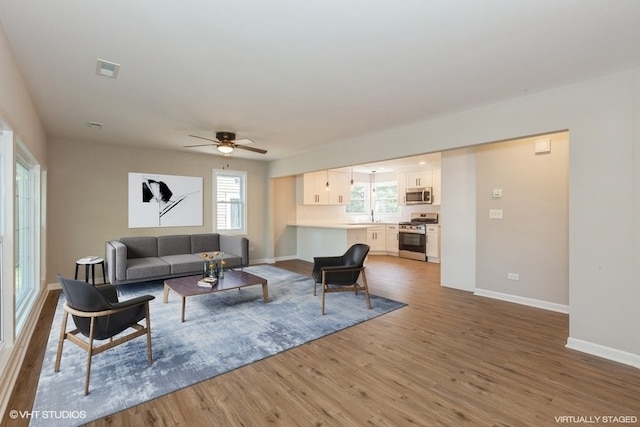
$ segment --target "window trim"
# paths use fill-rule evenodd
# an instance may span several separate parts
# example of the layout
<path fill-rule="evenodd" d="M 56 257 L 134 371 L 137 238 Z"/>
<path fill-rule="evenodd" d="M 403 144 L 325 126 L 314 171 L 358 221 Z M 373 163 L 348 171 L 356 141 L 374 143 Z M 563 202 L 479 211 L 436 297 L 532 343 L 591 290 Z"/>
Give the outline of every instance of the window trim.
<path fill-rule="evenodd" d="M 19 237 L 15 232 L 15 226 L 17 222 L 17 205 L 15 201 L 18 191 L 16 180 L 18 163 L 27 168 L 30 176 L 30 201 L 32 205 L 29 219 L 31 231 L 29 235 L 30 252 L 29 257 L 31 261 L 29 265 L 30 269 L 28 288 L 25 297 L 18 303 L 15 291 L 15 284 L 17 280 L 17 272 L 13 272 L 14 279 L 12 292 L 14 297 L 15 335 L 18 336 L 27 322 L 31 311 L 37 299 L 41 283 L 41 234 L 40 229 L 42 201 L 42 168 L 23 142 L 16 138 L 14 162 L 12 174 L 14 187 L 13 204 L 14 215 L 12 229 L 14 243 L 13 268 L 15 270 L 18 257 L 17 250 Z"/>
<path fill-rule="evenodd" d="M 372 191 L 375 187 L 375 195 L 371 201 L 371 209 L 373 209 L 376 214 L 381 215 L 394 215 L 400 213 L 400 207 L 397 203 L 398 196 L 397 195 L 397 191 L 399 187 L 397 181 L 391 180 L 382 181 L 371 183 L 371 187 Z M 378 210 L 379 206 L 378 201 L 379 187 L 386 187 L 389 186 L 396 186 L 396 194 L 394 197 L 384 198 L 379 199 L 382 200 L 396 201 L 396 210 L 391 212 L 381 212 Z"/>
<path fill-rule="evenodd" d="M 246 235 L 247 233 L 248 204 L 247 197 L 247 172 L 243 171 L 224 169 L 212 169 L 212 217 L 213 221 L 212 226 L 214 232 L 222 233 L 230 235 Z M 239 229 L 234 229 L 218 228 L 217 208 L 218 200 L 217 196 L 218 184 L 217 186 L 218 176 L 232 176 L 240 178 L 241 182 L 241 201 L 239 202 L 242 210 L 240 217 L 241 217 L 242 225 Z"/>

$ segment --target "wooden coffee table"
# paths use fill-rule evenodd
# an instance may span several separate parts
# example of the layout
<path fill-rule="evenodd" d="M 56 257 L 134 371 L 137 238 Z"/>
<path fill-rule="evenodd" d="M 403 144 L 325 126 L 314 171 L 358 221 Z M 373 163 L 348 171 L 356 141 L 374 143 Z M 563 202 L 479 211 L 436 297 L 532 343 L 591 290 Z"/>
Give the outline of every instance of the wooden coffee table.
<path fill-rule="evenodd" d="M 218 279 L 217 284 L 211 288 L 201 287 L 197 283 L 203 276 L 199 275 L 168 279 L 164 281 L 163 303 L 168 303 L 169 291 L 172 290 L 181 297 L 181 322 L 185 321 L 185 306 L 187 297 L 213 293 L 227 290 L 243 288 L 249 286 L 262 285 L 263 295 L 263 299 L 265 303 L 269 302 L 267 279 L 242 271 L 237 271 L 229 270 L 224 272 L 224 279 Z"/>

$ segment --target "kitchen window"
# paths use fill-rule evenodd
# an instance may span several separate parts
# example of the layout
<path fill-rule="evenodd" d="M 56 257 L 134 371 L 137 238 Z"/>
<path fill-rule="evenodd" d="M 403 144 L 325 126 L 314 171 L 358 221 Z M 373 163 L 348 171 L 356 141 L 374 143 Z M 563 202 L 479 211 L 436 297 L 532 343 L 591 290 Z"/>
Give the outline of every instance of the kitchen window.
<path fill-rule="evenodd" d="M 246 172 L 241 171 L 219 170 L 214 170 L 213 179 L 214 196 L 213 194 L 214 205 L 213 209 L 214 215 L 214 222 L 217 232 L 224 232 L 230 234 L 246 234 Z"/>
<path fill-rule="evenodd" d="M 373 184 L 374 192 L 375 193 L 373 209 L 375 213 L 381 214 L 388 213 L 395 213 L 399 212 L 398 198 L 397 194 L 398 188 L 397 182 L 391 181 L 386 182 L 378 182 Z"/>
<path fill-rule="evenodd" d="M 346 207 L 346 212 L 351 213 L 366 213 L 368 210 L 368 201 L 367 196 L 369 188 L 369 184 L 361 182 L 355 182 L 351 188 L 350 197 L 350 203 Z"/>

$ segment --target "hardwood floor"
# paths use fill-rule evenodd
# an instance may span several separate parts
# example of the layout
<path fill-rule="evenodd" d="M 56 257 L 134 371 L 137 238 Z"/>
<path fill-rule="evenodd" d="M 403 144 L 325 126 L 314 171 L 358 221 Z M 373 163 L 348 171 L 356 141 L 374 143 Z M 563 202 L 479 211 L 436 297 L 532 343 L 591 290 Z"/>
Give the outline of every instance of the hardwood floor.
<path fill-rule="evenodd" d="M 422 425 L 537 426 L 586 423 L 602 416 L 626 416 L 637 425 L 640 414 L 640 370 L 567 349 L 568 319 L 566 315 L 475 296 L 470 293 L 439 287 L 439 265 L 383 256 L 370 256 L 366 271 L 371 293 L 405 302 L 408 306 L 345 330 L 94 422 L 90 426 L 120 426 L 143 425 L 165 426 L 354 425 Z M 32 404 L 55 298 L 50 296 L 29 349 L 29 355 L 7 409 L 29 410 Z M 286 261 L 276 265 L 303 274 L 310 274 L 311 264 L 301 261 Z M 29 425 L 27 420 L 11 420 L 5 415 L 2 425 Z M 327 308 L 332 304 L 328 294 Z"/>

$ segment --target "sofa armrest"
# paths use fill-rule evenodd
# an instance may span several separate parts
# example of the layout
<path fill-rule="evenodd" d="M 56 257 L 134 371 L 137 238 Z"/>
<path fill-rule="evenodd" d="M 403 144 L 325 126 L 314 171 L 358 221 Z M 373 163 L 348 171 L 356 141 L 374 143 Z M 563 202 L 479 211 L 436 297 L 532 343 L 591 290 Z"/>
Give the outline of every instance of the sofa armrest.
<path fill-rule="evenodd" d="M 107 272 L 107 275 L 111 284 L 116 284 L 120 281 L 126 279 L 127 257 L 127 248 L 125 244 L 117 240 L 106 241 L 105 248 L 105 256 Z"/>
<path fill-rule="evenodd" d="M 230 253 L 242 257 L 242 266 L 249 266 L 249 242 L 247 238 L 238 236 L 222 235 L 222 233 L 219 237 L 220 241 L 220 250 L 226 253 Z"/>

